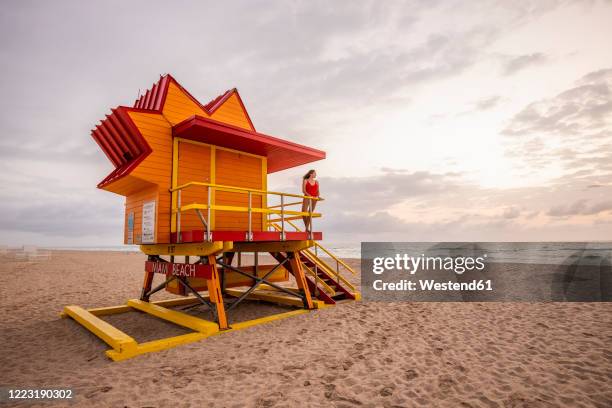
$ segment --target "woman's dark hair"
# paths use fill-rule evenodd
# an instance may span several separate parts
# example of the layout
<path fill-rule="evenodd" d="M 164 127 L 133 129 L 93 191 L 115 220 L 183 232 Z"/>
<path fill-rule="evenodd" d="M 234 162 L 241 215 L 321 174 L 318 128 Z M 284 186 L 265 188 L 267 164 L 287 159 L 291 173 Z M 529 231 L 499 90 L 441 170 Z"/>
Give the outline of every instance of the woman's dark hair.
<path fill-rule="evenodd" d="M 308 171 L 303 177 L 304 180 L 308 179 L 315 171 L 316 170 L 312 169 Z"/>

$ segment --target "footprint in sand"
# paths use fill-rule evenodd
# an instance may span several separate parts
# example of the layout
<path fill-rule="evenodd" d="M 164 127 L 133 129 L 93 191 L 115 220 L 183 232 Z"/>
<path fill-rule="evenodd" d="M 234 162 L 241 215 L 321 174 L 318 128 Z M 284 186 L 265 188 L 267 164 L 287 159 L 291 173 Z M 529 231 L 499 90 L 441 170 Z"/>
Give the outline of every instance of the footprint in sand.
<path fill-rule="evenodd" d="M 418 377 L 419 375 L 417 371 L 412 369 L 410 369 L 405 372 L 404 377 L 406 380 L 410 381 Z"/>
<path fill-rule="evenodd" d="M 389 386 L 386 386 L 380 390 L 379 394 L 384 397 L 390 396 L 393 394 L 394 388 Z"/>
<path fill-rule="evenodd" d="M 457 383 L 454 378 L 453 378 L 449 375 L 442 375 L 438 377 L 438 385 L 440 389 L 443 393 L 447 393 L 453 386 L 457 384 Z"/>

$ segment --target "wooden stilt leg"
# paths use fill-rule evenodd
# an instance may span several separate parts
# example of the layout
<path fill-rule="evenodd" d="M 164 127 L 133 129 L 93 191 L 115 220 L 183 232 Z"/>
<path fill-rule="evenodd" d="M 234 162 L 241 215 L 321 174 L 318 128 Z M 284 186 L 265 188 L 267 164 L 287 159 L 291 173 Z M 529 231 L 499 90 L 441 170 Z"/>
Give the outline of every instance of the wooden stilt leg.
<path fill-rule="evenodd" d="M 212 303 L 215 304 L 217 311 L 217 315 L 219 327 L 222 331 L 229 328 L 227 321 L 227 318 L 225 312 L 219 277 L 219 273 L 217 268 L 215 256 L 211 255 L 212 256 L 208 256 L 208 261 L 211 266 L 212 264 L 212 274 L 211 279 L 207 280 L 207 285 L 209 293 L 209 298 Z"/>
<path fill-rule="evenodd" d="M 287 253 L 287 255 L 290 259 L 291 272 L 292 272 L 296 280 L 299 289 L 302 290 L 305 295 L 305 300 L 304 304 L 305 308 L 310 309 L 314 308 L 309 288 L 306 281 L 303 270 L 300 258 L 299 252 Z"/>
<path fill-rule="evenodd" d="M 145 295 L 151 290 L 154 274 L 153 272 L 149 272 L 145 271 L 143 285 L 141 293 L 140 300 L 147 301 L 149 300 L 149 297 Z"/>

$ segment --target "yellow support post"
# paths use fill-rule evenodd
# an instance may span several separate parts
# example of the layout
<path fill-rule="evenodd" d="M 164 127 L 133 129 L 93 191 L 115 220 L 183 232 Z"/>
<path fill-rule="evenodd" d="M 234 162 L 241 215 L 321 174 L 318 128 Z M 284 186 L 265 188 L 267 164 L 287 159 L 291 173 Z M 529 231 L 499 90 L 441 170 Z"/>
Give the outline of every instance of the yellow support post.
<path fill-rule="evenodd" d="M 305 296 L 305 305 L 307 309 L 312 309 L 314 308 L 309 288 L 307 284 L 305 276 L 303 271 L 301 262 L 299 252 L 295 252 L 293 253 L 287 253 L 287 255 L 290 259 L 291 272 L 292 272 L 296 280 L 298 286 L 300 290 L 302 290 Z"/>
<path fill-rule="evenodd" d="M 209 255 L 208 260 L 209 265 L 212 265 L 212 270 L 211 279 L 207 279 L 207 286 L 209 294 L 210 301 L 215 304 L 217 310 L 217 314 L 219 329 L 223 330 L 227 330 L 229 328 L 225 311 L 221 289 L 219 275 L 215 257 Z"/>
<path fill-rule="evenodd" d="M 212 185 L 216 184 L 216 146 L 210 144 L 210 150 L 211 154 L 210 161 L 210 179 Z M 216 219 L 215 215 L 216 213 L 214 209 L 211 209 L 211 220 L 208 220 L 210 232 L 214 230 L 216 226 Z M 211 199 L 210 201 L 214 207 L 216 200 L 216 190 L 212 186 L 210 190 L 211 192 Z"/>

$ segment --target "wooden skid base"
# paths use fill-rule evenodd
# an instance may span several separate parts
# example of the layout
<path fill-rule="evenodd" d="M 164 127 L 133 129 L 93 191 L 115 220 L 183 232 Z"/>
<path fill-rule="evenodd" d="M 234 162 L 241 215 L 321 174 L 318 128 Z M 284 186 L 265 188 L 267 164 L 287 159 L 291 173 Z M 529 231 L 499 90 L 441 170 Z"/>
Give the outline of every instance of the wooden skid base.
<path fill-rule="evenodd" d="M 135 299 L 128 300 L 126 305 L 90 309 L 86 310 L 76 305 L 66 306 L 60 316 L 72 318 L 109 345 L 112 349 L 106 351 L 106 355 L 115 362 L 131 358 L 142 354 L 169 349 L 181 345 L 195 342 L 214 335 L 233 331 L 309 312 L 311 310 L 301 309 L 232 324 L 228 330 L 220 330 L 217 323 L 198 318 L 175 310 L 168 309 L 167 307 L 193 304 L 199 302 L 194 296 L 176 299 L 153 302 L 146 302 Z M 195 332 L 178 336 L 139 343 L 132 337 L 97 316 L 101 316 L 128 312 L 137 310 L 190 329 Z M 282 303 L 286 299 L 279 299 L 283 296 L 276 296 L 275 301 Z M 315 308 L 321 307 L 317 301 Z"/>

